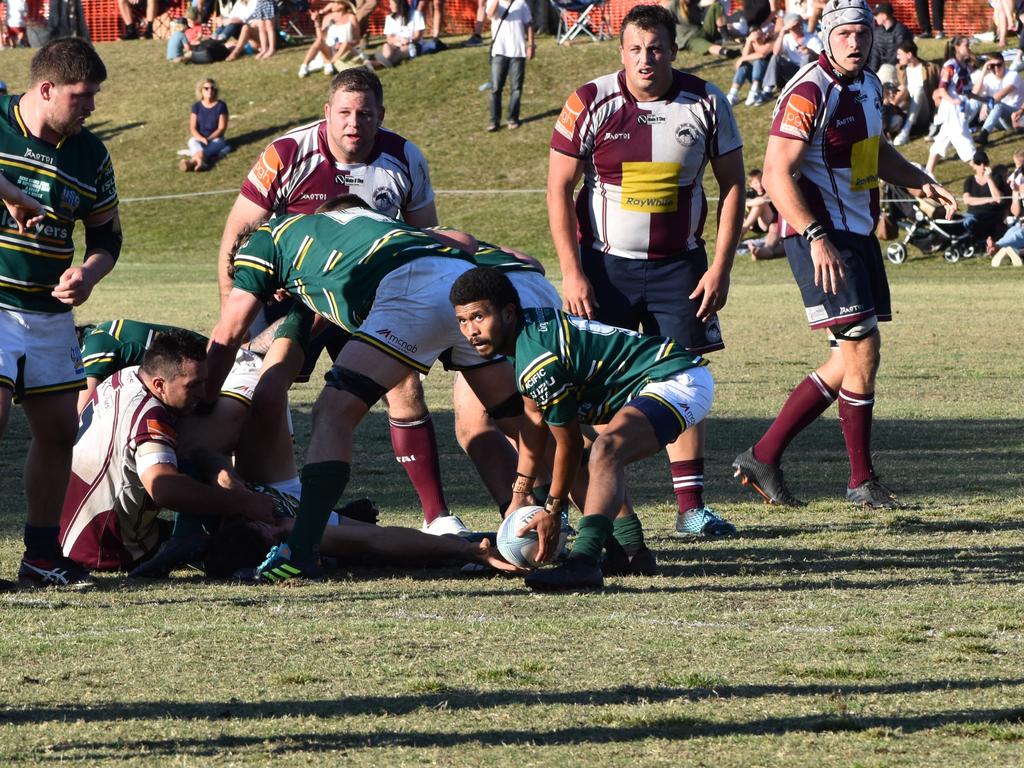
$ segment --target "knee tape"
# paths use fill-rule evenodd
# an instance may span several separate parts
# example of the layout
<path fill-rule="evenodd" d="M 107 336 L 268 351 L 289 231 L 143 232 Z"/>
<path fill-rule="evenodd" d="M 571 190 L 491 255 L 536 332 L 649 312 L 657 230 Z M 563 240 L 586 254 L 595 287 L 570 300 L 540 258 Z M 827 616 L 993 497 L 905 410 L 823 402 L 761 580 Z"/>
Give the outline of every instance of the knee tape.
<path fill-rule="evenodd" d="M 349 392 L 371 407 L 381 399 L 387 389 L 363 374 L 338 366 L 333 366 L 324 376 L 326 385 L 339 390 Z"/>
<path fill-rule="evenodd" d="M 878 322 L 876 316 L 872 316 L 859 321 L 843 325 L 832 326 L 829 328 L 830 334 L 834 339 L 840 342 L 845 341 L 855 341 L 866 337 L 877 331 Z"/>
<path fill-rule="evenodd" d="M 493 419 L 512 418 L 522 415 L 524 411 L 524 405 L 522 397 L 517 392 L 499 404 L 487 410 L 488 415 Z"/>

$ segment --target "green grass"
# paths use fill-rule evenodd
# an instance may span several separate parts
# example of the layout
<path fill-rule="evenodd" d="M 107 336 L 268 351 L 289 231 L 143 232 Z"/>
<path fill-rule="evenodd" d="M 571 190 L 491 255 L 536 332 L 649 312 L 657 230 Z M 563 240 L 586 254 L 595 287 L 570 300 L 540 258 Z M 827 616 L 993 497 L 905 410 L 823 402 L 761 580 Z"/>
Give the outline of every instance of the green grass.
<path fill-rule="evenodd" d="M 745 534 L 737 541 L 683 544 L 669 536 L 674 513 L 663 456 L 630 468 L 631 488 L 664 571 L 660 577 L 612 579 L 600 595 L 533 596 L 516 579 L 460 579 L 455 568 L 343 568 L 333 580 L 299 589 L 254 589 L 206 583 L 184 573 L 165 583 L 141 586 L 108 576 L 94 593 L 26 592 L 0 596 L 0 757 L 2 765 L 287 765 L 328 764 L 377 765 L 1013 765 L 1024 760 L 1024 615 L 1020 607 L 1020 568 L 1024 555 L 1024 484 L 1020 475 L 1024 365 L 1016 343 L 1023 270 L 992 270 L 983 259 L 951 265 L 915 252 L 905 265 L 889 269 L 897 316 L 885 329 L 874 444 L 876 465 L 912 506 L 897 512 L 868 513 L 840 502 L 848 468 L 834 412 L 806 430 L 787 455 L 787 476 L 810 506 L 795 511 L 764 508 L 729 480 L 729 462 L 762 431 L 789 389 L 824 357 L 824 341 L 807 329 L 787 264 L 737 261 L 723 322 L 728 348 L 713 357 L 717 396 L 708 442 L 708 497 Z M 131 201 L 157 195 L 236 189 L 258 151 L 274 134 L 318 116 L 326 87 L 323 78 L 294 79 L 301 54 L 289 50 L 267 62 L 194 68 L 165 65 L 158 43 L 102 45 L 110 71 L 93 125 L 107 139 L 118 173 L 126 238 L 123 260 L 78 315 L 84 321 L 129 315 L 209 330 L 216 315 L 215 253 L 232 193 L 170 200 Z M 543 196 L 548 139 L 560 103 L 573 87 L 616 66 L 613 44 L 557 48 L 547 39 L 528 70 L 522 130 L 487 136 L 484 51 L 457 50 L 384 73 L 389 125 L 420 143 L 431 162 L 442 221 L 533 252 L 553 266 Z M 174 171 L 195 79 L 213 74 L 231 106 L 234 153 L 209 175 L 186 175 Z M 413 493 L 390 455 L 383 414 L 375 410 L 362 428 L 350 494 L 377 497 L 389 522 L 416 525 Z M 452 437 L 448 378 L 436 371 L 427 381 L 437 423 L 449 501 L 471 526 L 493 528 L 496 515 Z M 10 577 L 17 561 L 23 513 L 19 469 L 28 442 L 24 420 L 17 411 L 0 450 L 0 572 Z M 740 108 L 748 167 L 762 163 L 769 108 Z M 313 385 L 293 391 L 300 450 L 308 434 Z M 684 56 L 680 62 L 725 87 L 731 67 Z M 4 78 L 23 87 L 28 53 L 4 50 Z M 951 160 L 938 169 L 957 192 L 967 167 Z M 1014 143 L 1002 137 L 990 152 L 995 162 L 1008 162 Z M 908 145 L 909 158 L 924 161 L 924 143 Z"/>

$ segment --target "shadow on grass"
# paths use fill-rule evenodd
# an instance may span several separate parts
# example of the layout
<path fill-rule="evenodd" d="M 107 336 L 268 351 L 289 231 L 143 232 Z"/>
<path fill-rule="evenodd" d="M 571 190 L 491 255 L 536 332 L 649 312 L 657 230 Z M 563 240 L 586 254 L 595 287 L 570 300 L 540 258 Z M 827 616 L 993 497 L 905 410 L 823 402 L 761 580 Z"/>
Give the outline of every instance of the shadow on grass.
<path fill-rule="evenodd" d="M 295 122 L 284 122 L 276 125 L 249 131 L 238 134 L 230 134 L 228 138 L 228 142 L 231 146 L 233 152 L 237 152 L 241 148 L 254 143 L 264 143 L 273 136 L 275 138 L 285 131 L 295 127 Z"/>
<path fill-rule="evenodd" d="M 553 109 L 543 112 L 531 115 L 520 119 L 521 124 L 529 123 L 547 119 L 559 115 L 561 111 L 560 107 L 559 109 Z"/>
<path fill-rule="evenodd" d="M 119 125 L 111 125 L 107 120 L 90 125 L 89 130 L 104 142 L 136 128 L 143 127 L 147 123 L 140 121 L 124 123 Z"/>
<path fill-rule="evenodd" d="M 712 699 L 726 703 L 730 699 L 756 699 L 768 697 L 844 697 L 924 694 L 948 691 L 973 691 L 1024 686 L 1023 679 L 992 678 L 973 680 L 942 679 L 894 683 L 762 685 L 724 685 L 713 688 L 665 687 L 623 687 L 609 690 L 561 691 L 510 689 L 485 692 L 463 689 L 390 696 L 354 696 L 345 698 L 312 700 L 182 702 L 172 701 L 114 702 L 95 706 L 81 705 L 32 706 L 0 709 L 0 720 L 15 725 L 55 722 L 98 723 L 132 721 L 183 721 L 266 720 L 286 717 L 328 719 L 361 716 L 404 716 L 420 711 L 474 711 L 520 706 L 629 706 Z M 168 740 L 152 739 L 80 742 L 54 745 L 54 751 L 83 753 L 88 757 L 98 758 L 127 751 L 143 750 L 152 755 L 187 753 L 197 755 L 215 754 L 227 748 L 261 747 L 275 741 L 277 751 L 318 751 L 350 746 L 391 744 L 418 747 L 454 746 L 471 743 L 501 745 L 541 743 L 545 745 L 639 741 L 652 738 L 688 739 L 697 737 L 776 736 L 797 732 L 861 731 L 878 727 L 910 733 L 957 725 L 1024 725 L 1024 708 L 1016 707 L 883 715 L 818 714 L 787 717 L 769 717 L 737 722 L 724 722 L 685 717 L 647 718 L 638 726 L 578 726 L 552 731 L 480 730 L 458 733 L 435 731 L 414 732 L 404 731 L 345 732 L 337 735 L 298 733 Z M 630 720 L 625 712 L 615 720 Z"/>

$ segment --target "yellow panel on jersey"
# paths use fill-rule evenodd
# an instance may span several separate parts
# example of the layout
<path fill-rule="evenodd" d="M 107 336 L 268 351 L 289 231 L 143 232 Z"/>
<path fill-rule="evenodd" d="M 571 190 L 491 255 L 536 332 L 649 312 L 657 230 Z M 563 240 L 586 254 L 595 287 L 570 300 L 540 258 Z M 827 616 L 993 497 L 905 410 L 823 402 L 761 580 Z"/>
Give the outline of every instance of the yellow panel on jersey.
<path fill-rule="evenodd" d="M 867 191 L 877 187 L 878 181 L 879 135 L 875 135 L 856 142 L 851 148 L 851 190 L 857 192 Z"/>
<path fill-rule="evenodd" d="M 655 212 L 676 212 L 678 204 L 680 164 L 671 162 L 622 162 L 622 198 L 621 207 L 626 210 L 650 213 Z"/>

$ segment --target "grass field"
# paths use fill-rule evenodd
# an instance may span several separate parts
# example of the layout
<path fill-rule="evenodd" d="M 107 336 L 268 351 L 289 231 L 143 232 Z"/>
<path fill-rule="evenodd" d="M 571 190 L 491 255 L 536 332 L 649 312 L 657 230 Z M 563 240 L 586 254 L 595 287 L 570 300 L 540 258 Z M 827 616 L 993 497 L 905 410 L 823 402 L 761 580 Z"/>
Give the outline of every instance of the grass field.
<path fill-rule="evenodd" d="M 534 596 L 517 579 L 463 579 L 455 567 L 343 568 L 327 583 L 280 590 L 209 584 L 182 572 L 169 582 L 142 585 L 107 576 L 91 594 L 24 591 L 0 597 L 0 765 L 420 765 L 1009 766 L 1024 763 L 1024 618 L 1020 572 L 1024 557 L 1022 361 L 1017 340 L 1024 270 L 992 270 L 984 259 L 951 264 L 913 252 L 907 264 L 889 269 L 897 316 L 886 328 L 875 426 L 875 466 L 910 505 L 895 513 L 864 512 L 841 502 L 848 468 L 834 411 L 807 430 L 787 454 L 787 477 L 809 507 L 782 511 L 760 505 L 730 481 L 729 463 L 762 432 L 786 394 L 826 353 L 822 339 L 806 330 L 798 294 L 785 263 L 737 261 L 723 322 L 728 348 L 713 357 L 717 396 L 708 444 L 708 498 L 744 535 L 730 542 L 682 543 L 672 538 L 673 505 L 664 457 L 651 458 L 630 472 L 633 493 L 662 567 L 661 577 L 611 579 L 603 594 Z M 256 153 L 274 134 L 317 117 L 326 87 L 324 77 L 294 78 L 302 54 L 290 49 L 270 60 L 199 68 L 166 65 L 160 43 L 101 45 L 110 73 L 92 124 L 111 149 L 118 175 L 127 244 L 117 268 L 78 313 L 79 320 L 137 317 L 209 330 L 216 318 L 215 253 L 226 210 Z M 442 221 L 533 252 L 553 267 L 542 193 L 551 123 L 571 88 L 615 66 L 614 44 L 557 48 L 546 38 L 527 74 L 523 130 L 486 135 L 485 52 L 459 49 L 384 73 L 389 125 L 421 144 L 431 163 Z M 217 77 L 232 113 L 232 154 L 212 173 L 190 176 L 174 171 L 196 80 Z M 417 525 L 413 493 L 390 453 L 381 410 L 363 424 L 349 497 L 373 495 L 390 523 Z M 471 527 L 494 528 L 497 516 L 452 436 L 448 377 L 436 370 L 427 381 L 440 436 L 448 500 Z M 23 509 L 19 478 L 28 434 L 18 411 L 0 448 L 0 573 L 10 578 L 18 562 Z M 770 109 L 739 107 L 748 166 L 761 165 Z M 2 51 L 0 71 L 13 90 L 24 86 L 28 53 Z M 315 386 L 296 387 L 293 402 L 301 452 Z M 680 63 L 725 87 L 730 66 L 684 56 Z M 939 173 L 958 193 L 967 167 L 950 160 Z M 1009 162 L 1015 144 L 1004 137 L 990 151 L 995 162 Z M 925 160 L 920 139 L 906 148 L 910 159 Z"/>

